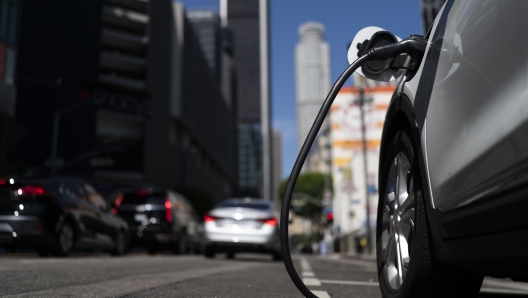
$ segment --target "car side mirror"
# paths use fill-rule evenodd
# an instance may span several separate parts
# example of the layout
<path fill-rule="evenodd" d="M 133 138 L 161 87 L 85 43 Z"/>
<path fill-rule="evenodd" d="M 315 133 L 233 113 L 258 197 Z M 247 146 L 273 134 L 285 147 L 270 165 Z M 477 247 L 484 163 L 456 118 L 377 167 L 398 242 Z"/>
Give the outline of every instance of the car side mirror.
<path fill-rule="evenodd" d="M 372 26 L 363 29 L 358 32 L 350 45 L 347 55 L 348 61 L 350 64 L 360 57 L 366 54 L 371 48 L 384 46 L 401 41 L 401 39 L 393 34 L 381 28 Z M 371 61 L 367 62 L 355 71 L 363 77 L 377 81 L 388 82 L 397 79 L 403 71 L 390 68 L 393 59 L 387 59 L 389 60 Z"/>

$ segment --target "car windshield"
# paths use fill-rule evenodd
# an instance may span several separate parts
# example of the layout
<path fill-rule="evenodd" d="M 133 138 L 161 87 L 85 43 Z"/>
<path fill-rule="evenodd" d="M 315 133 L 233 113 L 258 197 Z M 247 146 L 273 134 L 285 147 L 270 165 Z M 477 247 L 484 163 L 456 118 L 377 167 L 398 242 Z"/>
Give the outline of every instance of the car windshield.
<path fill-rule="evenodd" d="M 235 202 L 232 201 L 228 202 L 222 203 L 218 205 L 218 208 L 248 208 L 260 210 L 267 210 L 271 208 L 269 204 L 268 203 L 252 202 Z"/>

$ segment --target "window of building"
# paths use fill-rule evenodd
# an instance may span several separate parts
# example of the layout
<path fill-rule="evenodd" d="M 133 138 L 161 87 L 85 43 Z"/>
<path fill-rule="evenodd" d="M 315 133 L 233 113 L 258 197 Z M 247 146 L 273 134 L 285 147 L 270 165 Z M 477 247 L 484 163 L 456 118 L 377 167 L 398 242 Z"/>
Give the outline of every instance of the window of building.
<path fill-rule="evenodd" d="M 7 51 L 5 65 L 5 74 L 4 78 L 6 83 L 12 85 L 14 82 L 14 80 L 15 64 L 16 52 L 11 48 L 7 48 Z"/>
<path fill-rule="evenodd" d="M 7 0 L 3 0 L 1 3 L 0 10 L 1 8 L 0 15 L 0 39 L 4 39 L 5 40 L 7 36 L 8 14 L 9 10 L 9 3 Z"/>
<path fill-rule="evenodd" d="M 8 31 L 9 35 L 7 39 L 9 44 L 14 46 L 16 43 L 17 23 L 17 15 L 18 11 L 16 7 L 12 5 L 11 5 L 10 9 L 9 24 L 9 29 Z"/>

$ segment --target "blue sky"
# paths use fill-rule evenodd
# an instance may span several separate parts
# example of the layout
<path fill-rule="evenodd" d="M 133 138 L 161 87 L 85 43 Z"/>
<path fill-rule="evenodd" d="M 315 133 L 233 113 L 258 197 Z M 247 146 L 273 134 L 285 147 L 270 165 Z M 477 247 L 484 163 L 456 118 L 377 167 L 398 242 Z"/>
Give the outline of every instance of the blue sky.
<path fill-rule="evenodd" d="M 332 84 L 338 77 L 348 64 L 346 59 L 347 45 L 359 30 L 368 26 L 377 26 L 390 31 L 403 39 L 411 34 L 423 34 L 421 27 L 420 10 L 419 0 L 270 0 L 270 37 L 272 121 L 274 128 L 282 131 L 283 143 L 282 176 L 287 178 L 292 168 L 298 153 L 296 142 L 295 78 L 294 73 L 294 49 L 298 39 L 298 28 L 303 22 L 314 21 L 322 23 L 325 27 L 326 39 L 331 49 Z M 186 9 L 212 8 L 218 11 L 218 0 L 179 0 L 184 3 Z"/>

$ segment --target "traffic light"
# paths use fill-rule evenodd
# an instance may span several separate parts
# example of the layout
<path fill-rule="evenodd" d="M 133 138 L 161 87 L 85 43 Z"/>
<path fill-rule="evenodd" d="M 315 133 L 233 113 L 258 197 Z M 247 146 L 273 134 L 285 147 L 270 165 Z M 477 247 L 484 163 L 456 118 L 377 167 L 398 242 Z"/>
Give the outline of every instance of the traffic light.
<path fill-rule="evenodd" d="M 330 213 L 327 213 L 326 217 L 327 221 L 327 224 L 332 224 L 334 219 L 333 212 L 328 212 Z"/>

